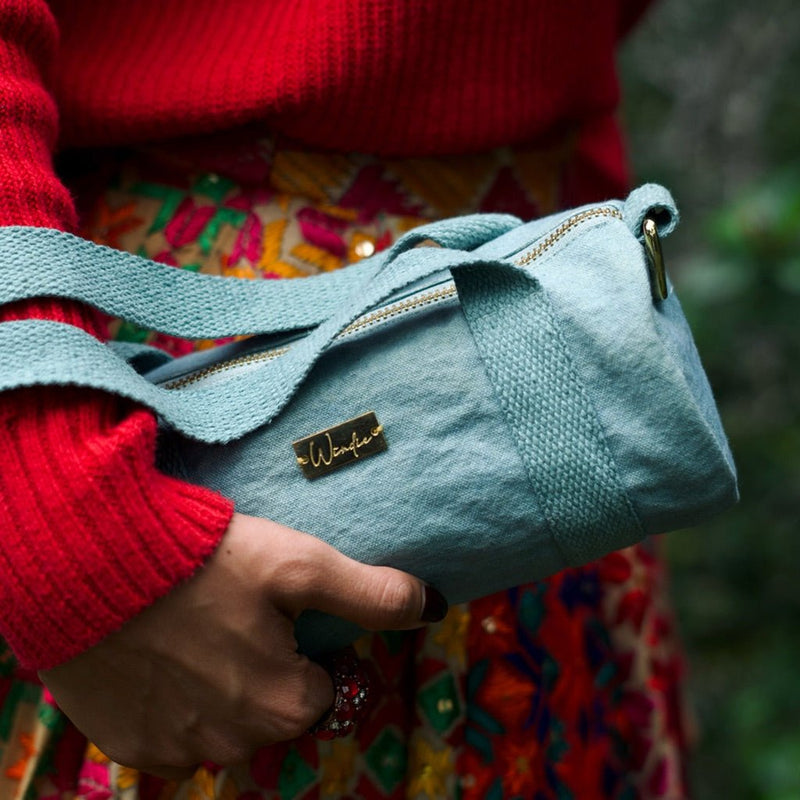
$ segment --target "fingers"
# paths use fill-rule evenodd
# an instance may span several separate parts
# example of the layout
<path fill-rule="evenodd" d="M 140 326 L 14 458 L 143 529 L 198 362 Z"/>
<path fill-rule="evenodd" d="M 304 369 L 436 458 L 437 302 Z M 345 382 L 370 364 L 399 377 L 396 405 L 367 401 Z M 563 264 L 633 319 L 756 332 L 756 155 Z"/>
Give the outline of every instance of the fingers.
<path fill-rule="evenodd" d="M 191 776 L 201 763 L 209 762 L 222 766 L 230 766 L 248 762 L 259 749 L 277 742 L 294 740 L 302 736 L 329 712 L 334 703 L 335 695 L 332 679 L 327 670 L 297 653 L 292 661 L 286 660 L 286 669 L 271 672 L 268 682 L 255 677 L 250 687 L 250 693 L 239 709 L 231 708 L 222 716 L 216 708 L 204 709 L 197 713 L 194 723 L 187 727 L 179 725 L 173 730 L 167 724 L 151 732 L 147 740 L 133 740 L 120 743 L 103 736 L 95 742 L 114 762 L 169 780 L 182 780 Z"/>
<path fill-rule="evenodd" d="M 370 695 L 370 680 L 368 674 L 363 668 L 352 646 L 325 657 L 320 661 L 331 676 L 335 690 L 335 702 L 328 712 L 308 731 L 315 738 L 325 741 L 350 735 L 364 716 L 367 709 Z"/>
<path fill-rule="evenodd" d="M 226 535 L 225 552 L 245 554 L 235 559 L 239 568 L 234 575 L 240 575 L 242 570 L 254 572 L 265 599 L 291 618 L 295 618 L 305 609 L 316 609 L 350 620 L 363 628 L 375 630 L 409 629 L 442 619 L 447 612 L 447 602 L 439 592 L 411 575 L 392 568 L 369 566 L 351 559 L 321 540 L 273 521 L 236 514 Z"/>
<path fill-rule="evenodd" d="M 319 540 L 313 540 L 317 543 L 310 549 L 310 567 L 295 576 L 297 585 L 291 587 L 293 610 L 296 614 L 310 607 L 344 618 L 370 630 L 400 630 L 413 628 L 443 619 L 447 612 L 447 601 L 435 588 L 406 573 L 392 568 L 369 566 L 351 559 Z"/>
<path fill-rule="evenodd" d="M 260 735 L 267 735 L 270 741 L 286 741 L 295 739 L 301 736 L 329 711 L 335 700 L 334 686 L 330 675 L 323 667 L 304 656 L 296 654 L 297 665 L 285 678 L 283 691 L 278 698 L 274 686 L 267 687 L 268 693 L 265 698 L 269 704 L 268 709 L 271 715 L 269 724 L 261 728 Z"/>

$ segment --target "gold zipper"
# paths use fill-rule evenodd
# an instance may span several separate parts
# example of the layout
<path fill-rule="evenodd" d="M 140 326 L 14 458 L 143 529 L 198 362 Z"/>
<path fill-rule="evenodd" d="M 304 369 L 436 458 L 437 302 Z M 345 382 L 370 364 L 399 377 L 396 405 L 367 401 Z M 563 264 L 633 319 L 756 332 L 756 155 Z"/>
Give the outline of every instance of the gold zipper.
<path fill-rule="evenodd" d="M 454 285 L 450 285 L 429 291 L 371 312 L 359 318 L 341 331 L 335 338 L 337 340 L 390 318 L 427 305 L 455 296 L 457 293 Z M 273 360 L 291 349 L 287 346 L 243 356 L 209 366 L 184 377 L 165 383 L 163 389 L 180 389 L 215 373 L 257 362 Z"/>
<path fill-rule="evenodd" d="M 359 318 L 341 331 L 336 338 L 346 336 L 389 318 L 405 313 L 410 310 L 425 306 L 456 295 L 455 286 L 451 284 L 444 287 L 426 292 L 369 313 Z"/>
<path fill-rule="evenodd" d="M 453 284 L 422 293 L 371 312 L 359 318 L 341 331 L 334 339 L 339 339 L 396 316 L 455 296 L 458 292 Z M 622 212 L 611 206 L 602 206 L 581 212 L 569 218 L 553 230 L 532 250 L 513 262 L 516 266 L 523 266 L 535 260 L 578 225 L 587 220 L 602 217 L 613 217 L 622 220 Z M 284 354 L 291 348 L 287 345 L 270 350 L 239 357 L 207 367 L 184 377 L 167 382 L 163 388 L 168 389 L 179 389 L 199 381 L 213 374 L 253 363 L 272 360 Z"/>
<path fill-rule="evenodd" d="M 588 209 L 569 218 L 550 233 L 532 250 L 520 259 L 513 262 L 518 266 L 524 266 L 537 258 L 576 226 L 589 219 L 600 217 L 612 217 L 622 220 L 622 214 L 619 210 L 611 206 L 603 206 L 595 208 Z"/>
<path fill-rule="evenodd" d="M 289 351 L 289 345 L 271 350 L 238 357 L 229 361 L 214 364 L 183 377 L 167 382 L 162 386 L 166 389 L 179 389 L 201 380 L 210 375 L 236 367 L 262 361 L 270 361 Z"/>

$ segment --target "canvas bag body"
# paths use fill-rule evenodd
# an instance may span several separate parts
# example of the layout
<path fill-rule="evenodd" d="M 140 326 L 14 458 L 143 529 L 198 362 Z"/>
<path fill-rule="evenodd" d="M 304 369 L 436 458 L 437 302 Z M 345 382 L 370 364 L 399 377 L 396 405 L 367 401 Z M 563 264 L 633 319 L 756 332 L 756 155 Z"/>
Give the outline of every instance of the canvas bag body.
<path fill-rule="evenodd" d="M 641 223 L 633 199 L 627 210 L 627 218 L 599 215 L 573 227 L 527 266 L 543 288 L 536 308 L 521 297 L 519 315 L 535 314 L 531 358 L 517 367 L 521 381 L 559 383 L 559 394 L 584 397 L 555 405 L 532 387 L 527 412 L 535 417 L 528 441 L 516 437 L 457 298 L 420 307 L 337 343 L 325 353 L 289 405 L 275 421 L 231 444 L 209 445 L 174 435 L 164 445 L 173 469 L 184 478 L 212 487 L 235 500 L 239 510 L 313 533 L 357 560 L 396 566 L 439 586 L 453 603 L 471 599 L 589 561 L 653 534 L 699 523 L 736 500 L 735 469 L 708 384 L 675 291 L 659 304 L 652 301 L 645 253 L 628 225 Z M 291 443 L 305 435 L 353 417 L 372 409 L 386 431 L 388 451 L 309 482 L 297 468 Z M 482 248 L 485 255 L 522 260 L 577 210 L 515 231 Z M 355 635 L 345 623 L 309 613 L 299 624 L 298 637 L 310 652 L 332 648 Z M 508 297 L 482 313 L 484 326 L 525 324 L 511 316 Z M 551 414 L 585 414 L 581 430 L 594 446 L 575 449 L 574 428 Z M 538 359 L 536 350 L 549 345 L 560 351 L 559 374 L 535 373 L 552 367 L 551 359 Z M 459 292 L 482 293 L 478 275 L 472 283 L 462 280 Z"/>
<path fill-rule="evenodd" d="M 663 235 L 673 228 L 677 217 L 669 194 L 659 187 L 642 187 L 625 201 L 591 206 L 522 225 L 504 223 L 507 232 L 488 236 L 464 251 L 466 224 L 454 219 L 419 230 L 361 271 L 317 313 L 320 326 L 290 343 L 289 356 L 233 369 L 218 369 L 180 389 L 161 389 L 177 376 L 226 360 L 226 350 L 157 367 L 144 381 L 117 358 L 88 352 L 53 323 L 4 323 L 8 353 L 28 324 L 27 341 L 45 342 L 43 351 L 7 360 L 3 388 L 34 383 L 78 382 L 119 392 L 154 407 L 164 419 L 163 463 L 169 470 L 233 497 L 239 511 L 267 517 L 312 533 L 359 560 L 403 568 L 436 585 L 455 603 L 589 561 L 652 534 L 699 522 L 736 500 L 735 472 L 710 391 L 675 293 L 654 304 L 639 230 L 645 214 L 655 215 Z M 298 469 L 292 441 L 373 410 L 387 439 L 388 449 L 311 482 Z M 452 274 L 458 292 L 341 336 L 354 319 L 391 304 L 447 282 Z M 357 633 L 346 626 L 312 614 L 299 622 L 298 637 L 308 653 L 336 647 Z M 98 286 L 76 291 L 76 280 L 63 293 L 94 301 Z M 444 246 L 411 252 L 414 244 L 429 236 Z M 96 258 L 117 258 L 101 247 Z M 138 353 L 139 370 L 149 356 Z M 248 385 L 244 394 L 228 387 Z"/>

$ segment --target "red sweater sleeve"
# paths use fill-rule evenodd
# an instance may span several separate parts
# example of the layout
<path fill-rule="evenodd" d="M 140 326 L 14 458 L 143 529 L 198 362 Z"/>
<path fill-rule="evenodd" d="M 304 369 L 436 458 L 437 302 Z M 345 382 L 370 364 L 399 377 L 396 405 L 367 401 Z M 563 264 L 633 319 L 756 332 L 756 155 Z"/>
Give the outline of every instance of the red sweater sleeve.
<path fill-rule="evenodd" d="M 215 548 L 231 519 L 232 503 L 210 491 L 160 474 L 154 467 L 156 423 L 151 413 L 112 396 L 82 388 L 34 388 L 0 394 L 1 477 L 0 481 L 0 631 L 23 666 L 39 669 L 53 666 L 91 646 L 191 574 Z M 45 3 L 38 0 L 1 0 L 0 5 L 0 223 L 70 229 L 75 224 L 74 204 L 52 170 L 51 153 L 56 135 L 57 109 L 45 87 L 57 40 L 56 25 Z M 78 324 L 94 333 L 92 313 L 78 305 L 41 300 L 2 308 L 0 318 L 44 317 Z"/>

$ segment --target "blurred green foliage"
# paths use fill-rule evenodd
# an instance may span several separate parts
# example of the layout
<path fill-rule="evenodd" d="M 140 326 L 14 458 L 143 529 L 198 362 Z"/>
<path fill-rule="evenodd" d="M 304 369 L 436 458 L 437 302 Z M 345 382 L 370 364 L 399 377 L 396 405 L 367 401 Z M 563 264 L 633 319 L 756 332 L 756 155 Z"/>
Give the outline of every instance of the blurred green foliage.
<path fill-rule="evenodd" d="M 695 800 L 798 800 L 800 796 L 800 148 L 800 4 L 785 0 L 762 0 L 733 4 L 720 0 L 661 0 L 624 48 L 621 61 L 626 119 L 636 177 L 665 183 L 674 192 L 684 217 L 678 232 L 665 243 L 665 255 L 714 390 L 737 463 L 742 499 L 738 507 L 707 526 L 666 536 L 671 565 L 673 597 L 689 657 L 689 689 L 699 732 L 691 772 Z"/>
<path fill-rule="evenodd" d="M 742 501 L 738 508 L 700 530 L 683 532 L 667 538 L 673 569 L 673 593 L 691 655 L 694 704 L 700 719 L 701 738 L 693 770 L 697 797 L 800 799 L 800 490 L 800 168 L 786 168 L 709 217 L 705 253 L 688 260 L 680 273 L 679 291 L 717 397 L 738 467 Z"/>

